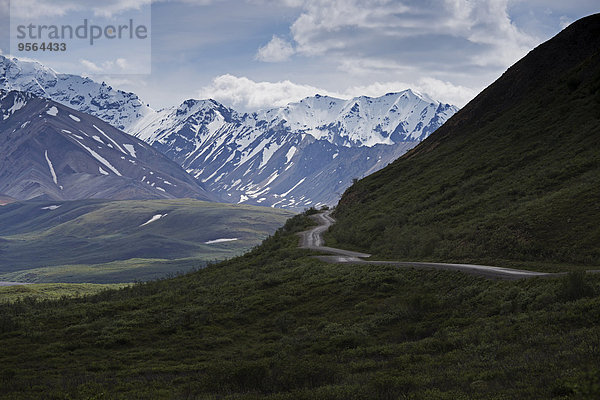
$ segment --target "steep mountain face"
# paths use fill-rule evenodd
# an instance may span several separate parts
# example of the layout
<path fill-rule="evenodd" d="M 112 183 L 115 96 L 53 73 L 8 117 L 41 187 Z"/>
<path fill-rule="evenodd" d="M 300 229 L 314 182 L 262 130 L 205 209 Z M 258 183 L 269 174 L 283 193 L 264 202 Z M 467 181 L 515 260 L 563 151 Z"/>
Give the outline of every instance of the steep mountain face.
<path fill-rule="evenodd" d="M 179 164 L 223 201 L 296 208 L 336 203 L 340 195 L 353 181 L 380 169 L 397 158 L 429 135 L 457 111 L 456 107 L 438 102 L 410 90 L 376 98 L 362 97 L 346 100 L 317 95 L 283 107 L 250 114 L 241 114 L 213 100 L 189 100 L 176 107 L 155 111 L 144 105 L 136 95 L 115 90 L 105 84 L 100 84 L 79 76 L 59 74 L 37 63 L 21 61 L 0 56 L 0 88 L 21 90 L 50 99 L 94 116 L 147 142 Z"/>
<path fill-rule="evenodd" d="M 425 96 L 408 90 L 400 93 L 393 93 L 377 98 L 361 97 L 349 100 L 344 100 L 318 95 L 284 107 L 250 114 L 241 114 L 212 100 L 187 100 L 180 107 L 162 110 L 155 115 L 149 115 L 132 128 L 132 134 L 149 143 L 177 162 L 214 192 L 219 193 L 228 201 L 296 208 L 335 203 L 344 189 L 350 185 L 353 179 L 362 177 L 381 168 L 394 160 L 431 133 L 457 111 L 456 107 L 434 101 Z"/>
<path fill-rule="evenodd" d="M 135 94 L 116 90 L 104 83 L 100 84 L 88 78 L 69 74 L 60 74 L 49 68 L 39 63 L 19 60 L 15 58 L 10 58 L 0 55 L 0 88 L 9 91 L 13 90 L 31 93 L 38 97 L 45 97 L 79 111 L 93 115 L 121 130 L 127 131 L 130 126 L 146 115 L 154 113 L 154 111 L 146 105 Z"/>
<path fill-rule="evenodd" d="M 384 257 L 454 261 L 486 262 L 491 264 L 525 262 L 600 264 L 600 106 L 600 13 L 578 21 L 550 40 L 532 51 L 422 143 L 388 167 L 360 181 L 345 192 L 336 211 L 338 221 L 329 238 L 330 243 L 364 250 Z"/>
<path fill-rule="evenodd" d="M 79 112 L 52 101 L 36 97 L 31 94 L 13 91 L 0 91 L 0 193 L 21 200 L 39 197 L 61 200 L 70 200 L 91 198 L 114 199 L 144 199 L 189 197 L 213 201 L 213 196 L 208 193 L 192 178 L 176 164 L 147 144 L 124 133 L 93 116 Z"/>
<path fill-rule="evenodd" d="M 393 145 L 402 142 L 423 140 L 458 110 L 456 107 L 435 101 L 425 95 L 416 93 L 409 89 L 399 93 L 390 93 L 376 99 L 364 96 L 346 100 L 317 95 L 286 106 L 258 113 L 258 118 L 273 125 L 283 122 L 293 131 L 309 134 L 317 139 L 324 139 L 339 146 L 351 147 L 381 144 Z"/>

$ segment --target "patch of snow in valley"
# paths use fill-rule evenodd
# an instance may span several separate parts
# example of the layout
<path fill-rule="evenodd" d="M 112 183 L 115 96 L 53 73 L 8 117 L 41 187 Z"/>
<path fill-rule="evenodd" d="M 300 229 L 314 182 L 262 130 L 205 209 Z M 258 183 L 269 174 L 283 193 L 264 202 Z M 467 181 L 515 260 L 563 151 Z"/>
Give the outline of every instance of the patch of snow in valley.
<path fill-rule="evenodd" d="M 219 238 L 221 239 L 210 240 L 203 243 L 206 244 L 210 244 L 227 242 L 234 241 L 238 240 L 238 238 Z"/>
<path fill-rule="evenodd" d="M 306 178 L 302 178 L 299 182 L 286 192 L 280 195 L 281 197 L 285 197 L 292 191 L 297 187 L 304 182 Z"/>
<path fill-rule="evenodd" d="M 62 206 L 60 205 L 52 205 L 44 207 L 40 208 L 43 210 L 54 210 Z"/>
<path fill-rule="evenodd" d="M 73 120 L 77 122 L 81 122 L 80 118 L 77 117 L 71 114 L 69 114 L 69 117 Z"/>
<path fill-rule="evenodd" d="M 148 221 L 140 225 L 139 227 L 141 227 L 145 226 L 162 218 L 168 215 L 169 214 L 157 214 L 151 217 Z"/>
<path fill-rule="evenodd" d="M 114 144 L 116 148 L 120 151 L 125 154 L 127 154 L 125 150 L 119 146 L 119 144 L 115 141 L 102 130 L 99 128 L 94 124 L 92 126 L 105 137 Z"/>
<path fill-rule="evenodd" d="M 46 111 L 47 114 L 51 116 L 57 116 L 58 112 L 58 108 L 57 110 L 56 106 L 52 106 L 49 110 Z"/>
<path fill-rule="evenodd" d="M 287 159 L 286 163 L 289 163 L 296 152 L 296 147 L 294 146 L 292 146 L 288 151 L 286 154 L 286 159 Z"/>

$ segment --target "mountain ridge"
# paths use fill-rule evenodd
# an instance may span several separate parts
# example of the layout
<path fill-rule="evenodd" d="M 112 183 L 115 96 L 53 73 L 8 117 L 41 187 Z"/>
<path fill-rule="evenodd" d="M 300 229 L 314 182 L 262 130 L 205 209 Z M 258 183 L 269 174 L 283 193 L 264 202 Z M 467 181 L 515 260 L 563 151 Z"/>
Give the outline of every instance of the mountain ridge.
<path fill-rule="evenodd" d="M 333 205 L 355 178 L 360 178 L 385 166 L 429 135 L 457 111 L 456 107 L 435 101 L 425 95 L 408 90 L 377 97 L 360 96 L 347 100 L 317 95 L 280 107 L 249 113 L 240 113 L 214 100 L 188 99 L 179 105 L 156 111 L 143 104 L 135 94 L 118 91 L 103 83 L 99 84 L 87 78 L 57 73 L 36 63 L 21 61 L 0 56 L 0 87 L 27 90 L 92 114 L 150 144 L 179 164 L 223 201 L 301 209 L 311 206 Z"/>
<path fill-rule="evenodd" d="M 95 117 L 76 111 L 56 102 L 20 92 L 0 90 L 0 112 L 3 116 L 0 122 L 0 180 L 0 191 L 6 195 L 22 200 L 40 197 L 59 200 L 71 200 L 91 198 L 118 199 L 142 199 L 192 197 L 207 200 L 214 200 L 213 196 L 207 192 L 177 165 L 145 143 L 124 133 Z"/>
<path fill-rule="evenodd" d="M 146 141 L 177 162 L 214 192 L 223 194 L 226 201 L 294 208 L 335 204 L 341 193 L 351 182 L 390 163 L 436 129 L 456 111 L 456 107 L 433 101 L 426 97 L 408 90 L 375 98 L 363 96 L 347 100 L 317 95 L 283 107 L 252 113 L 241 114 L 212 100 L 188 100 L 180 106 L 162 110 L 157 115 L 147 117 L 136 126 L 133 135 Z"/>
<path fill-rule="evenodd" d="M 25 61 L 0 55 L 0 88 L 8 91 L 13 90 L 32 93 L 38 97 L 44 97 L 78 110 L 96 116 L 120 130 L 128 130 L 131 124 L 153 111 L 149 106 L 145 104 L 133 93 L 114 89 L 104 82 L 98 83 L 89 78 L 71 74 L 62 74 L 36 61 Z"/>

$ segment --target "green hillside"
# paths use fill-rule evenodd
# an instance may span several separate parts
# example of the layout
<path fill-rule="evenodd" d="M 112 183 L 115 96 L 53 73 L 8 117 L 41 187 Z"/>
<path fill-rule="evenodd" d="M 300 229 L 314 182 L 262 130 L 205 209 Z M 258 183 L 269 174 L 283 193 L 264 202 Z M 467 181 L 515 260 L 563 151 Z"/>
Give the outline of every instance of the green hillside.
<path fill-rule="evenodd" d="M 524 263 L 532 267 L 544 265 L 546 269 L 559 269 L 567 265 L 600 266 L 600 115 L 600 13 L 574 23 L 554 38 L 533 50 L 420 145 L 384 169 L 360 181 L 345 192 L 335 213 L 338 222 L 330 233 L 327 243 L 368 252 L 382 258 L 488 263 L 492 265 Z"/>
<path fill-rule="evenodd" d="M 111 289 L 119 289 L 131 285 L 126 283 L 116 284 L 101 284 L 79 283 L 46 283 L 44 284 L 34 284 L 7 286 L 0 286 L 0 303 L 12 303 L 20 301 L 29 301 L 30 299 L 43 300 L 57 300 L 62 298 L 83 297 L 93 295 Z"/>
<path fill-rule="evenodd" d="M 296 216 L 283 229 L 247 255 L 174 279 L 150 282 L 81 299 L 39 302 L 28 299 L 0 306 L 0 397 L 8 399 L 269 399 L 273 400 L 420 399 L 591 399 L 600 397 L 598 336 L 600 324 L 600 276 L 575 273 L 565 278 L 499 282 L 457 272 L 402 269 L 391 266 L 324 264 L 297 247 L 297 232 L 309 225 L 305 216 Z"/>
<path fill-rule="evenodd" d="M 208 261 L 220 260 L 238 255 L 257 245 L 280 226 L 292 213 L 272 208 L 221 204 L 185 199 L 181 200 L 114 201 L 87 200 L 66 202 L 31 201 L 15 203 L 0 207 L 0 280 L 34 282 L 94 282 L 98 283 L 127 282 L 151 279 L 200 267 Z M 238 240 L 223 242 L 205 243 L 213 240 L 234 238 Z M 147 224 L 156 215 L 165 216 Z"/>

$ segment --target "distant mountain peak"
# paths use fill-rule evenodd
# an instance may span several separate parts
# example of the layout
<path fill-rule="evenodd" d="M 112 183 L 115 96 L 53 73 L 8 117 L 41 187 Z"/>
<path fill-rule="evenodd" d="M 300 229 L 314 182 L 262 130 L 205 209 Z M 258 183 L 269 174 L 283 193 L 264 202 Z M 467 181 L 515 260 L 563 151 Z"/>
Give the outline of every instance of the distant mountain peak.
<path fill-rule="evenodd" d="M 40 97 L 45 97 L 80 111 L 94 115 L 117 128 L 126 131 L 140 119 L 155 111 L 146 105 L 133 93 L 113 89 L 107 82 L 98 83 L 86 77 L 58 73 L 52 69 L 34 61 L 25 61 L 0 55 L 0 89 L 28 92 Z"/>
<path fill-rule="evenodd" d="M 192 175 L 228 201 L 296 208 L 333 203 L 354 177 L 361 177 L 388 164 L 432 132 L 457 111 L 456 107 L 440 103 L 408 90 L 379 97 L 358 96 L 349 100 L 320 95 L 311 96 L 285 106 L 243 115 L 213 100 L 187 100 L 177 107 L 168 108 L 146 118 L 136 125 L 132 134 L 149 143 L 180 164 Z"/>

